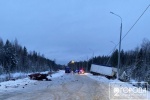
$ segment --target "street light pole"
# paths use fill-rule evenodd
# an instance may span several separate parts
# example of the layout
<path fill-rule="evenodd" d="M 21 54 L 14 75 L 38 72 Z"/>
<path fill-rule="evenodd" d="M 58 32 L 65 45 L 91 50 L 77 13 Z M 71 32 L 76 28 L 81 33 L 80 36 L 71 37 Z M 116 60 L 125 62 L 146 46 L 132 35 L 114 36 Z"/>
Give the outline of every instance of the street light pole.
<path fill-rule="evenodd" d="M 120 69 L 119 71 L 120 65 L 120 57 L 121 45 L 122 33 L 122 18 L 118 15 L 112 12 L 109 12 L 112 14 L 120 18 L 121 22 L 120 30 L 120 34 L 119 47 L 118 58 L 118 62 L 117 75 L 117 79 L 119 79 L 119 75 Z"/>

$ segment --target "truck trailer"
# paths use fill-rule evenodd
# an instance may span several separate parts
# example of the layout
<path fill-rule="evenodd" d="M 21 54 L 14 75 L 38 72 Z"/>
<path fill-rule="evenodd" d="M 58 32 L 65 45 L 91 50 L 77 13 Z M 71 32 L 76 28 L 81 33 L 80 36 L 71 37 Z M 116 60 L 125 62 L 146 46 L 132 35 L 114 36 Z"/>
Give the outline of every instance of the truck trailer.
<path fill-rule="evenodd" d="M 113 67 L 103 66 L 99 65 L 91 64 L 91 67 L 90 72 L 94 75 L 100 75 L 105 76 L 110 79 L 111 78 L 116 78 L 117 70 L 118 69 Z"/>

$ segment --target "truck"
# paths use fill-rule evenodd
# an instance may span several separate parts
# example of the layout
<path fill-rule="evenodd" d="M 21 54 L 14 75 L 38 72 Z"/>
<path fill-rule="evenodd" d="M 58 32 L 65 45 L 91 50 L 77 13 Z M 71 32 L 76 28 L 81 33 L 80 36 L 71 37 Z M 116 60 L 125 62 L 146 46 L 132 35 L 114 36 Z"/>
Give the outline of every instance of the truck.
<path fill-rule="evenodd" d="M 94 75 L 101 75 L 107 77 L 108 79 L 115 78 L 116 78 L 117 72 L 117 68 L 112 67 L 104 66 L 99 65 L 91 64 L 90 72 Z"/>
<path fill-rule="evenodd" d="M 70 73 L 71 71 L 70 67 L 66 66 L 68 67 L 65 67 L 65 73 Z"/>

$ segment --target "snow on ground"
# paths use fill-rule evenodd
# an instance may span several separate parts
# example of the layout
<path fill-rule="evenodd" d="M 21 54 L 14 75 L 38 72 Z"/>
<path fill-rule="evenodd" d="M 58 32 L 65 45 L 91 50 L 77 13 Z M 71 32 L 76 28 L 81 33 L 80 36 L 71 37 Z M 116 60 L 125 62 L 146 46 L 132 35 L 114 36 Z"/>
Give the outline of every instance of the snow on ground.
<path fill-rule="evenodd" d="M 13 81 L 14 80 L 2 82 L 0 84 L 0 93 L 6 92 L 9 91 L 16 91 L 16 89 L 19 89 L 18 90 L 23 88 L 27 86 L 29 84 L 34 84 L 30 86 L 33 86 L 35 84 L 41 84 L 41 82 L 36 83 L 38 82 L 35 80 L 30 80 L 27 76 L 26 78 L 20 79 Z M 106 85 L 107 85 L 106 89 L 108 87 L 109 89 L 109 83 L 113 82 L 114 83 L 122 82 L 116 79 L 117 80 L 110 80 L 105 77 L 101 76 L 93 76 L 93 75 L 89 73 L 86 73 L 82 75 L 84 75 L 88 76 L 88 77 L 97 81 Z M 70 75 L 66 75 L 66 77 L 61 77 L 66 73 L 62 70 L 61 70 L 57 72 L 53 74 L 52 73 L 52 77 L 49 76 L 48 78 L 55 80 L 55 79 L 60 77 L 61 80 L 61 78 L 68 79 L 69 79 L 70 81 L 71 77 L 70 78 L 66 78 L 67 76 L 69 77 Z M 118 87 L 131 87 L 132 89 L 133 85 L 128 83 L 125 83 L 121 85 L 118 85 Z M 148 92 L 148 96 L 149 100 L 150 100 L 150 92 Z M 13 75 L 17 77 L 18 74 L 15 74 L 17 75 Z M 58 83 L 59 81 L 60 80 L 56 81 Z M 18 86 L 20 88 L 17 88 Z"/>
<path fill-rule="evenodd" d="M 27 77 L 27 73 L 18 72 L 16 73 L 11 73 L 10 77 L 13 79 L 18 79 Z M 4 74 L 0 75 L 0 82 L 6 81 L 8 77 L 8 74 Z"/>
<path fill-rule="evenodd" d="M 0 90 L 5 90 L 19 87 L 20 86 L 27 85 L 29 83 L 33 83 L 36 81 L 34 80 L 30 80 L 29 78 L 25 78 L 23 79 L 19 79 L 15 81 L 12 80 L 3 82 L 0 83 Z"/>
<path fill-rule="evenodd" d="M 65 71 L 64 70 L 60 70 L 56 73 L 52 74 L 52 78 L 54 78 L 62 76 L 64 73 L 65 75 Z"/>
<path fill-rule="evenodd" d="M 109 79 L 103 76 L 90 74 L 91 73 L 85 73 L 85 75 L 86 75 L 92 79 L 96 80 L 100 82 L 106 83 L 115 82 L 122 82 L 116 79 L 114 80 L 109 80 Z"/>
<path fill-rule="evenodd" d="M 89 73 L 85 73 L 85 75 L 86 75 L 90 78 L 96 80 L 96 81 L 108 84 L 110 86 L 111 83 L 114 84 L 114 88 L 116 86 L 120 88 L 126 87 L 130 88 L 134 88 L 136 87 L 132 85 L 136 85 L 133 83 L 137 83 L 133 80 L 132 79 L 130 83 L 122 82 L 121 81 L 116 79 L 114 80 L 110 80 L 103 76 L 94 76 L 94 75 Z M 147 91 L 148 99 L 149 100 L 150 100 L 150 91 Z M 131 85 L 131 83 L 132 83 L 132 84 Z"/>
<path fill-rule="evenodd" d="M 13 89 L 13 88 L 17 89 L 16 88 L 21 86 L 22 87 L 23 87 L 29 84 L 30 83 L 34 83 L 38 81 L 34 80 L 30 80 L 29 77 L 25 77 L 27 78 L 20 79 L 13 81 L 13 80 L 2 82 L 0 82 L 0 91 L 3 91 L 4 89 L 4 91 Z M 61 70 L 57 72 L 53 74 L 52 73 L 52 77 L 48 76 L 49 80 L 50 79 L 62 76 L 65 72 L 62 70 Z M 19 73 L 17 74 L 18 73 L 14 74 L 14 77 L 17 77 L 17 75 L 21 75 Z"/>

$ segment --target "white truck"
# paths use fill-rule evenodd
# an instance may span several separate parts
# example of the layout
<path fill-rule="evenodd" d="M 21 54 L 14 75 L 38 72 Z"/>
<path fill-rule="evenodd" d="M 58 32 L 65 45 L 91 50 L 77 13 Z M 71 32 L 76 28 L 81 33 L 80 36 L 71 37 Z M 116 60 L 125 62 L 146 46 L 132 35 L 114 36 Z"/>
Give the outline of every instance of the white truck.
<path fill-rule="evenodd" d="M 101 75 L 105 76 L 110 79 L 111 78 L 116 78 L 117 70 L 117 68 L 104 66 L 92 64 L 91 67 L 90 72 L 94 75 Z"/>

